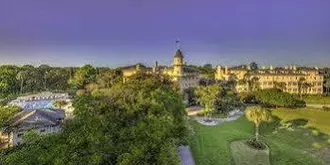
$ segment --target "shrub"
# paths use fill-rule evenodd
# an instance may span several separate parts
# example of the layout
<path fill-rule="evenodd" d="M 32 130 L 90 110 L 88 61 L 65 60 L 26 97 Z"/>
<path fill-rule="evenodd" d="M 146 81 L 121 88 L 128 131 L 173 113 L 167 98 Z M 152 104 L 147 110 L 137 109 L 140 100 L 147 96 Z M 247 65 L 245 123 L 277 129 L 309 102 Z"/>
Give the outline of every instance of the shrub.
<path fill-rule="evenodd" d="M 244 103 L 248 103 L 253 104 L 251 103 L 256 103 L 256 99 L 254 95 L 252 93 L 242 92 L 238 95 L 240 96 L 240 101 L 242 101 Z"/>
<path fill-rule="evenodd" d="M 254 92 L 254 96 L 255 95 L 257 101 L 265 106 L 272 107 L 287 107 L 291 108 L 298 107 L 303 107 L 305 106 L 305 102 L 300 100 L 298 100 L 292 95 L 288 93 L 282 91 L 278 89 L 263 89 L 265 90 L 261 90 Z"/>

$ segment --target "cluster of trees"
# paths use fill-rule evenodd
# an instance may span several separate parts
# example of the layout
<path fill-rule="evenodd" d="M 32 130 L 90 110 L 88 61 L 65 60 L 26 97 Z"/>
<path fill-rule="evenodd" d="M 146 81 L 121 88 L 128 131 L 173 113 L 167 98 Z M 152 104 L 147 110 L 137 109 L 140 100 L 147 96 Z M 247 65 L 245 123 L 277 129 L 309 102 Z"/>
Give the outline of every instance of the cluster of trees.
<path fill-rule="evenodd" d="M 122 81 L 121 71 L 119 70 L 112 69 L 108 68 L 94 68 L 93 66 L 89 65 L 85 65 L 85 66 L 78 68 L 72 78 L 70 78 L 68 82 L 72 87 L 73 89 L 77 90 L 77 95 L 86 93 L 95 92 L 98 90 L 112 87 L 114 84 Z"/>
<path fill-rule="evenodd" d="M 226 114 L 236 108 L 240 108 L 243 106 L 241 101 L 240 101 L 238 96 L 233 92 L 231 88 L 227 86 L 229 84 L 223 84 L 221 85 L 217 84 L 214 84 L 210 85 L 205 85 L 207 86 L 202 85 L 198 86 L 194 91 L 195 101 L 196 99 L 197 103 L 204 107 L 204 115 L 209 116 L 213 113 L 218 114 Z"/>
<path fill-rule="evenodd" d="M 291 107 L 289 108 L 298 107 L 303 107 L 305 106 L 305 102 L 301 100 L 297 100 L 294 95 L 287 93 L 275 88 L 271 89 L 267 89 L 259 90 L 253 93 L 252 96 L 255 101 L 264 105 L 264 106 L 271 107 Z M 248 95 L 248 97 L 251 97 L 251 95 Z"/>
<path fill-rule="evenodd" d="M 21 67 L 13 65 L 2 65 L 0 68 L 0 100 L 8 97 L 26 93 L 31 93 L 43 91 L 64 91 L 68 92 L 72 91 L 81 90 L 80 93 L 84 93 L 95 89 L 110 88 L 113 84 L 118 82 L 122 80 L 121 71 L 109 68 L 96 68 L 90 65 L 86 65 L 82 67 L 78 68 L 69 68 L 51 67 L 47 65 L 40 65 L 39 67 L 35 67 L 30 65 L 25 65 Z"/>
<path fill-rule="evenodd" d="M 2 65 L 0 68 L 0 98 L 4 98 L 10 95 L 15 95 L 24 93 L 35 92 L 46 90 L 66 90 L 69 88 L 68 81 L 72 74 L 73 76 L 74 68 L 63 68 L 51 67 L 47 65 L 43 65 L 36 67 L 29 65 L 25 65 L 21 67 L 16 66 L 12 65 Z"/>
<path fill-rule="evenodd" d="M 215 78 L 215 74 L 216 70 L 217 69 L 213 68 L 212 64 L 206 64 L 202 66 L 190 65 L 189 66 L 198 70 L 199 70 L 203 78 L 209 79 L 213 79 Z"/>
<path fill-rule="evenodd" d="M 86 93 L 76 97 L 73 104 L 75 108 L 75 118 L 66 122 L 63 131 L 58 134 L 41 136 L 31 133 L 25 136 L 25 143 L 19 147 L 2 153 L 0 156 L 0 164 L 118 164 L 122 165 L 139 164 L 180 164 L 176 150 L 179 144 L 184 143 L 189 133 L 187 126 L 182 98 L 175 89 L 175 85 L 164 77 L 160 78 L 152 75 L 136 75 L 125 83 L 115 83 L 109 88 L 93 93 Z"/>

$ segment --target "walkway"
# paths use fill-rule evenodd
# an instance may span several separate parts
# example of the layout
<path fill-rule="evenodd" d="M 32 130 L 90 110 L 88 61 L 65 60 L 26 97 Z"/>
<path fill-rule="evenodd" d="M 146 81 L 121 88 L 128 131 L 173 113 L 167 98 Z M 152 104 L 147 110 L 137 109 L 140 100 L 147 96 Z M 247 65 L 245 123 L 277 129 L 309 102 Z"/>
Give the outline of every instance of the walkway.
<path fill-rule="evenodd" d="M 195 165 L 195 162 L 193 158 L 191 150 L 189 146 L 180 146 L 178 149 L 179 154 L 180 158 L 180 165 Z"/>

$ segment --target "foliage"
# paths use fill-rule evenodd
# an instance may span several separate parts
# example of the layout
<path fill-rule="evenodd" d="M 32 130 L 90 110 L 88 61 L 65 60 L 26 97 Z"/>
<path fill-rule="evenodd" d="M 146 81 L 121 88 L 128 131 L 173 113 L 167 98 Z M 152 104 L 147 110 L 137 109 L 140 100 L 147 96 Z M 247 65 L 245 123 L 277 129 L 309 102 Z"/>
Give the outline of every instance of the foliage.
<path fill-rule="evenodd" d="M 245 112 L 245 115 L 247 119 L 255 124 L 255 137 L 256 141 L 259 141 L 259 128 L 261 123 L 264 122 L 270 122 L 271 120 L 271 112 L 267 109 L 263 108 L 259 106 L 250 106 L 252 107 L 248 107 Z"/>
<path fill-rule="evenodd" d="M 245 92 L 241 92 L 240 94 L 239 92 L 240 101 L 244 103 L 255 103 L 256 101 L 255 95 L 252 93 Z"/>
<path fill-rule="evenodd" d="M 2 65 L 0 68 L 0 98 L 5 98 L 10 95 L 16 95 L 24 93 L 29 93 L 42 91 L 49 90 L 67 90 L 68 88 L 69 70 L 68 68 L 59 68 L 51 67 L 46 65 L 42 65 L 38 67 L 34 67 L 29 65 L 27 65 L 20 67 L 12 65 Z"/>
<path fill-rule="evenodd" d="M 254 71 L 258 70 L 258 64 L 255 62 L 251 62 L 250 65 L 251 70 Z"/>
<path fill-rule="evenodd" d="M 216 105 L 216 111 L 214 111 L 218 114 L 226 114 L 231 111 L 235 109 L 243 109 L 243 105 L 244 106 L 240 100 L 240 98 L 234 93 L 230 90 L 229 90 L 222 92 L 220 99 L 217 100 Z"/>
<path fill-rule="evenodd" d="M 308 83 L 305 78 L 301 77 L 300 79 L 299 77 L 298 86 L 298 93 L 302 101 L 303 99 L 303 95 L 307 93 L 307 91 L 311 89 L 312 85 L 313 84 Z"/>
<path fill-rule="evenodd" d="M 282 91 L 285 91 L 286 89 L 286 83 L 284 82 L 278 82 L 277 81 L 273 82 L 274 84 L 274 88 L 279 89 Z"/>
<path fill-rule="evenodd" d="M 20 111 L 22 110 L 18 107 L 16 106 L 0 106 L 0 128 L 1 128 L 5 125 L 7 121 L 11 119 L 14 115 Z"/>
<path fill-rule="evenodd" d="M 93 66 L 89 65 L 86 65 L 82 67 L 77 69 L 77 70 L 73 77 L 69 80 L 69 84 L 70 84 L 77 88 L 78 89 L 85 89 L 86 85 L 90 83 L 95 82 L 96 74 L 97 73 L 95 68 Z"/>
<path fill-rule="evenodd" d="M 172 90 L 171 83 L 161 85 L 163 81 L 155 77 L 136 77 L 123 84 L 122 83 L 114 84 L 110 89 L 100 91 L 99 95 L 84 94 L 75 98 L 73 105 L 75 109 L 75 118 L 66 122 L 63 132 L 58 134 L 44 136 L 31 138 L 27 138 L 23 145 L 0 157 L 0 164 L 116 164 L 120 165 L 141 164 L 179 164 L 178 157 L 176 151 L 177 146 L 185 141 L 189 132 L 187 128 L 183 102 L 181 97 L 177 92 Z"/>
<path fill-rule="evenodd" d="M 301 107 L 305 106 L 304 102 L 298 100 L 292 95 L 288 93 L 282 92 L 281 90 L 277 89 L 265 89 L 261 90 L 254 92 L 254 95 L 257 101 L 265 106 L 272 107 Z"/>
<path fill-rule="evenodd" d="M 60 109 L 63 109 L 61 108 L 65 106 L 69 103 L 64 100 L 58 100 L 60 101 L 56 101 L 53 103 L 54 107 L 56 107 Z"/>
<path fill-rule="evenodd" d="M 208 116 L 210 113 L 210 112 L 214 111 L 216 107 L 216 103 L 221 97 L 221 95 L 222 89 L 220 85 L 214 84 L 215 85 L 205 86 L 198 86 L 195 90 L 195 94 L 197 98 L 198 103 L 199 103 L 203 106 L 204 106 L 206 112 L 209 112 L 204 115 Z"/>
<path fill-rule="evenodd" d="M 188 66 L 196 69 L 199 70 L 203 78 L 208 79 L 214 79 L 215 77 L 216 68 L 215 70 L 212 66 L 212 64 L 206 64 L 203 66 L 190 65 Z"/>

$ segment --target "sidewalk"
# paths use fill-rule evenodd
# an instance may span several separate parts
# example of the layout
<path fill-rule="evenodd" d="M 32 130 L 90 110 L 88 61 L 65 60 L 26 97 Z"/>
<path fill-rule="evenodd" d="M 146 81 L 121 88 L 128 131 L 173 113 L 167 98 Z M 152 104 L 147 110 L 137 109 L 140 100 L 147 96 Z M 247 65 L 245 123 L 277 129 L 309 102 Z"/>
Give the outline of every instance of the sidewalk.
<path fill-rule="evenodd" d="M 178 149 L 179 154 L 180 158 L 180 163 L 181 161 L 180 165 L 195 165 L 195 162 L 193 158 L 191 150 L 189 146 L 180 146 Z"/>

